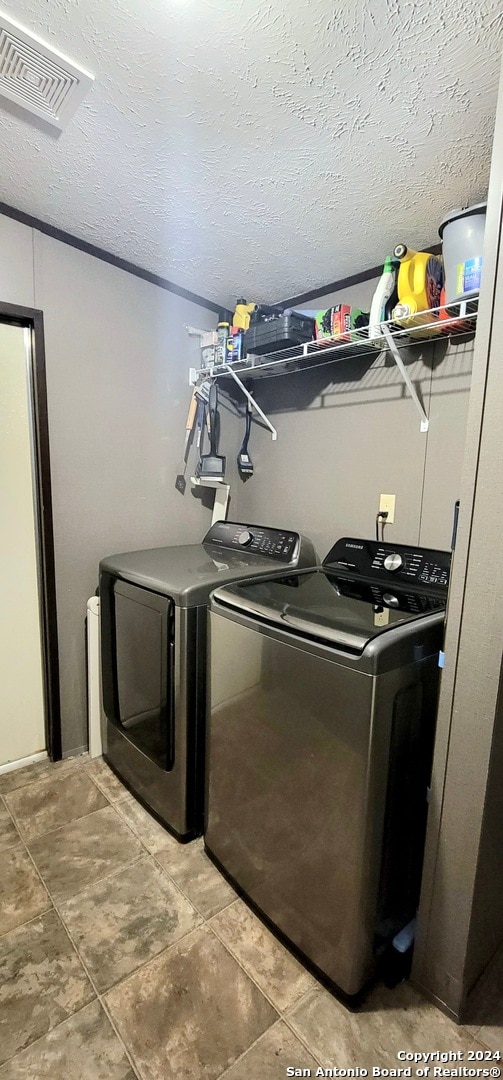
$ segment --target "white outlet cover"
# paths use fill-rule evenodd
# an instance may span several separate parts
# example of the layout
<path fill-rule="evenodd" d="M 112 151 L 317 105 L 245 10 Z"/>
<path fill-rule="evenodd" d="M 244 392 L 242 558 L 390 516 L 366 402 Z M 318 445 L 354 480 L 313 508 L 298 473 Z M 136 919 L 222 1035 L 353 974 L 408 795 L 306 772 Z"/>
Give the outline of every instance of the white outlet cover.
<path fill-rule="evenodd" d="M 94 81 L 94 76 L 54 48 L 0 11 L 0 105 L 2 96 L 60 130 L 64 128 Z"/>
<path fill-rule="evenodd" d="M 381 493 L 379 500 L 379 513 L 387 512 L 388 516 L 386 520 L 386 524 L 393 524 L 395 519 L 396 495 Z"/>

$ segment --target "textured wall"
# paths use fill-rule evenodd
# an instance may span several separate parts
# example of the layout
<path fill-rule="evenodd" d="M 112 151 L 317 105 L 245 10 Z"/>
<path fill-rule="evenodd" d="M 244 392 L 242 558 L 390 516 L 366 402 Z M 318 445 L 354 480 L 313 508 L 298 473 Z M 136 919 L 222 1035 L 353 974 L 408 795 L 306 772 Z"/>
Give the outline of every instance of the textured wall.
<path fill-rule="evenodd" d="M 215 317 L 207 311 L 58 242 L 0 218 L 3 267 L 14 266 L 10 291 L 0 275 L 0 298 L 44 309 L 53 500 L 64 751 L 86 744 L 85 649 L 84 624 L 87 597 L 96 591 L 98 559 L 111 552 L 181 542 L 198 542 L 210 523 L 210 513 L 188 487 L 184 499 L 174 489 L 175 466 L 181 456 L 189 394 L 187 366 L 197 361 L 197 346 L 184 331 L 184 323 L 211 328 Z"/>
<path fill-rule="evenodd" d="M 266 430 L 254 423 L 250 447 L 257 474 L 243 485 L 239 480 L 235 485 L 237 516 L 251 522 L 291 526 L 308 534 L 323 557 L 336 537 L 346 534 L 374 536 L 379 492 L 397 493 L 396 522 L 385 531 L 388 540 L 449 549 L 454 501 L 459 495 L 473 346 L 469 340 L 463 344 L 415 346 L 402 354 L 430 417 L 430 430 L 426 435 L 420 432 L 419 418 L 395 364 L 383 355 L 333 363 L 308 372 L 262 380 L 254 384 L 258 400 L 278 428 L 278 441 L 274 444 Z M 339 294 L 321 297 L 312 305 L 323 307 L 342 299 L 366 308 L 376 283 L 367 282 Z"/>
<path fill-rule="evenodd" d="M 96 84 L 60 138 L 3 112 L 1 199 L 209 297 L 228 303 L 243 291 L 252 298 L 278 300 L 380 263 L 398 240 L 425 247 L 436 239 L 439 220 L 451 209 L 483 197 L 486 191 L 502 33 L 499 0 L 381 0 L 377 0 L 257 1 L 95 0 L 2 0 L 7 12 L 95 73 Z"/>

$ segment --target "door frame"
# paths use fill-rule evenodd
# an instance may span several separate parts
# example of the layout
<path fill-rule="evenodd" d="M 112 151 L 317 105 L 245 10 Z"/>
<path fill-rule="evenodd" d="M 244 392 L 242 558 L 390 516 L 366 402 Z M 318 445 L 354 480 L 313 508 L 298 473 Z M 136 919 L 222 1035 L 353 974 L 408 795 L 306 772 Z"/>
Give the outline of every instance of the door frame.
<path fill-rule="evenodd" d="M 52 761 L 61 760 L 62 754 L 59 662 L 56 592 L 50 453 L 43 312 L 39 310 L 0 302 L 0 323 L 18 326 L 29 330 L 31 335 L 31 383 L 30 388 L 33 427 L 32 436 L 34 455 L 34 473 L 38 560 L 39 589 L 45 716 L 45 729 L 47 753 Z"/>

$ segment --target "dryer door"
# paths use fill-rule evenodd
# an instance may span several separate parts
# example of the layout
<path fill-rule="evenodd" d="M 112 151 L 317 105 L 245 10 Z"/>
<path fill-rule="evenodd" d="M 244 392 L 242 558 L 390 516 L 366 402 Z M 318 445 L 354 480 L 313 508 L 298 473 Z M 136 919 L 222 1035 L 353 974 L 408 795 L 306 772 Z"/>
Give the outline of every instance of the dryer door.
<path fill-rule="evenodd" d="M 174 765 L 174 605 L 172 599 L 103 573 L 101 580 L 103 703 L 107 719 L 118 727 L 124 736 L 157 765 L 169 771 Z"/>

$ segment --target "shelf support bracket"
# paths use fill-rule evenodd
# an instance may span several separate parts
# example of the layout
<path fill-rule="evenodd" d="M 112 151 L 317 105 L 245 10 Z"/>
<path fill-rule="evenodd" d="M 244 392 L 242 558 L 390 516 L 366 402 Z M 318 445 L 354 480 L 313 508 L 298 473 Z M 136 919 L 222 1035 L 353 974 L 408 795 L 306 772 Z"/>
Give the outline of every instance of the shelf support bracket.
<path fill-rule="evenodd" d="M 255 400 L 252 394 L 247 389 L 237 374 L 230 365 L 226 364 L 224 366 L 227 374 L 231 375 L 254 411 L 260 416 L 271 433 L 271 437 L 273 441 L 277 441 L 277 431 Z"/>
<path fill-rule="evenodd" d="M 415 387 L 406 369 L 395 341 L 387 325 L 381 323 L 381 330 L 389 349 L 407 387 L 420 417 L 421 421 L 420 428 L 421 432 L 427 432 L 429 427 L 429 421 L 425 411 L 419 398 Z"/>
<path fill-rule="evenodd" d="M 211 488 L 214 490 L 214 499 L 211 523 L 212 526 L 219 521 L 226 520 L 228 504 L 230 492 L 230 485 L 226 484 L 222 481 L 202 478 L 191 476 L 191 482 L 192 486 Z"/>

